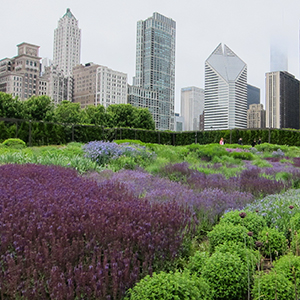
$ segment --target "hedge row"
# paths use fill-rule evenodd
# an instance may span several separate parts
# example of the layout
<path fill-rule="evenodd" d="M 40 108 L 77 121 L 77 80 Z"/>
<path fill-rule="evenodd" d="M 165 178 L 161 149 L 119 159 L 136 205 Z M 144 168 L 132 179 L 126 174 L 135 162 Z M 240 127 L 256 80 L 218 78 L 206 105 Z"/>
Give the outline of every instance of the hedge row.
<path fill-rule="evenodd" d="M 218 143 L 222 136 L 227 144 L 235 144 L 241 136 L 243 143 L 250 145 L 254 139 L 258 140 L 260 138 L 264 142 L 281 145 L 300 146 L 300 130 L 276 129 L 251 129 L 243 130 L 239 129 L 206 131 L 187 132 L 153 131 L 140 129 L 124 128 L 106 128 L 96 125 L 62 124 L 38 121 L 32 121 L 17 119 L 10 119 L 0 118 L 0 142 L 10 138 L 19 138 L 26 142 L 28 146 L 33 146 L 55 144 L 64 144 L 73 141 L 84 143 L 95 140 L 100 140 L 111 141 L 115 139 L 137 139 L 147 143 L 154 143 L 170 145 L 188 145 L 194 143 L 204 144 L 213 143 Z"/>

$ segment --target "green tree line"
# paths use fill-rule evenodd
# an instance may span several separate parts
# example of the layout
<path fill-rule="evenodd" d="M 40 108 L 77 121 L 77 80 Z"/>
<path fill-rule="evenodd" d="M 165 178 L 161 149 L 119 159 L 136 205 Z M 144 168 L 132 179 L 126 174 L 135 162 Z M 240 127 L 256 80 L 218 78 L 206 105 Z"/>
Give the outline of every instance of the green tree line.
<path fill-rule="evenodd" d="M 135 107 L 129 104 L 114 104 L 105 109 L 102 105 L 95 106 L 93 105 L 89 105 L 83 109 L 80 108 L 80 103 L 74 103 L 64 100 L 56 106 L 54 104 L 50 97 L 46 96 L 35 96 L 23 101 L 18 98 L 13 98 L 12 95 L 0 92 L 0 117 L 7 118 L 25 119 L 35 121 L 43 121 L 73 124 L 92 124 L 112 128 L 125 127 L 151 130 L 155 130 L 155 123 L 151 114 L 148 109 Z"/>

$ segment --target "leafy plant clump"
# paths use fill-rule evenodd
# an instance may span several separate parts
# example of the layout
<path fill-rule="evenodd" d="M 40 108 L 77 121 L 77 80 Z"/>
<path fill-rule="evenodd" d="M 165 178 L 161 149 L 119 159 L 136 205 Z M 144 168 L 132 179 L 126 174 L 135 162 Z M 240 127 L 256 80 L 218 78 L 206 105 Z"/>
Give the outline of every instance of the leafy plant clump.
<path fill-rule="evenodd" d="M 20 149 L 24 148 L 26 147 L 26 143 L 22 140 L 17 138 L 10 138 L 3 141 L 2 145 L 13 148 Z"/>
<path fill-rule="evenodd" d="M 237 254 L 228 252 L 224 253 L 220 252 L 215 252 L 207 261 L 203 270 L 202 275 L 204 279 L 208 282 L 214 294 L 214 299 L 235 300 L 239 300 L 243 298 L 247 291 L 247 285 L 248 281 L 247 276 L 248 271 L 246 266 Z"/>
<path fill-rule="evenodd" d="M 130 300 L 149 300 L 158 299 L 171 300 L 175 299 L 179 300 L 194 299 L 198 299 L 209 300 L 213 299 L 211 290 L 209 286 L 202 277 L 201 279 L 195 275 L 192 275 L 188 272 L 179 272 L 177 271 L 173 273 L 172 272 L 168 273 L 163 272 L 156 274 L 155 272 L 151 277 L 148 275 L 138 283 L 131 289 L 129 290 L 128 295 L 125 299 Z"/>

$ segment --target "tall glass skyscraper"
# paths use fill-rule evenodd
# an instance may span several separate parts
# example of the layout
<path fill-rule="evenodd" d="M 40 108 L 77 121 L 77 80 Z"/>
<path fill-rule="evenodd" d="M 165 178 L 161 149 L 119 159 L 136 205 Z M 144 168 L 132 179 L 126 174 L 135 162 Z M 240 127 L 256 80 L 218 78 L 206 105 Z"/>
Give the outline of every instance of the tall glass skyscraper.
<path fill-rule="evenodd" d="M 72 68 L 80 63 L 81 36 L 81 31 L 78 27 L 78 21 L 71 12 L 69 7 L 63 17 L 59 19 L 58 26 L 54 32 L 53 62 L 54 65 L 58 65 L 58 69 L 63 71 L 64 75 L 68 76 L 72 73 Z"/>
<path fill-rule="evenodd" d="M 224 50 L 221 43 L 219 45 L 206 61 L 205 64 L 205 92 L 204 115 L 204 130 L 214 130 L 240 128 L 247 128 L 247 66 L 230 48 L 224 45 Z"/>
<path fill-rule="evenodd" d="M 136 53 L 136 73 L 134 78 L 133 85 L 149 90 L 154 91 L 158 93 L 158 102 L 159 106 L 158 113 L 153 115 L 157 130 L 174 130 L 174 113 L 175 91 L 175 47 L 176 25 L 175 21 L 156 12 L 150 17 L 144 21 L 138 21 L 137 26 Z"/>

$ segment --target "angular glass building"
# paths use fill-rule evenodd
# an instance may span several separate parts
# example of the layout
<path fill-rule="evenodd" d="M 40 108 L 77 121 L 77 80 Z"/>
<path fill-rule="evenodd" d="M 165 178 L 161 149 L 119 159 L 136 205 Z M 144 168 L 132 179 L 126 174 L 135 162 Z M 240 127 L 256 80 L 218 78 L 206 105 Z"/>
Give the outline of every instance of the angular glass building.
<path fill-rule="evenodd" d="M 150 17 L 144 21 L 138 21 L 137 26 L 136 51 L 136 71 L 133 83 L 134 86 L 157 92 L 158 96 L 159 109 L 158 114 L 153 115 L 157 130 L 174 130 L 174 113 L 175 91 L 175 47 L 176 25 L 175 21 L 156 12 Z"/>
<path fill-rule="evenodd" d="M 205 82 L 204 121 L 204 130 L 215 130 L 239 128 L 247 128 L 247 66 L 230 48 L 224 45 L 224 50 L 221 43 L 218 46 L 205 62 Z"/>

